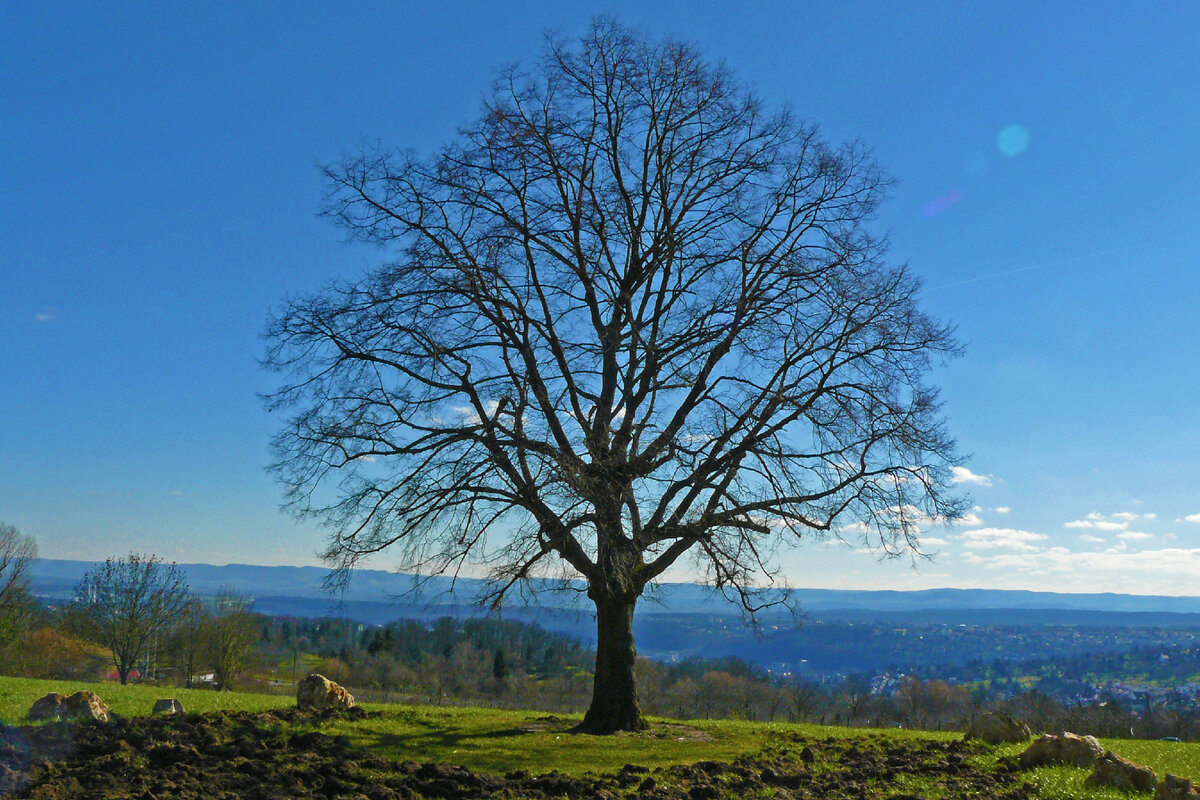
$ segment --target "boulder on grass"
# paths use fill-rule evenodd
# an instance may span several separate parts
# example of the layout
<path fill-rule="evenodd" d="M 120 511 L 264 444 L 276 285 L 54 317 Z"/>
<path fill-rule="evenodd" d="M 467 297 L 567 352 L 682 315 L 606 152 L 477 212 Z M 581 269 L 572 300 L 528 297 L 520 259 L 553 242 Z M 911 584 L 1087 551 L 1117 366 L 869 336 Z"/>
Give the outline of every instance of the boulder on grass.
<path fill-rule="evenodd" d="M 109 722 L 109 711 L 105 703 L 92 691 L 79 691 L 68 697 L 52 692 L 41 698 L 31 706 L 28 718 L 32 721 L 59 720 L 70 721 L 80 721 L 89 720 L 99 722 Z"/>
<path fill-rule="evenodd" d="M 297 706 L 302 710 L 320 711 L 329 708 L 346 710 L 355 706 L 354 697 L 340 685 L 316 673 L 312 673 L 301 680 L 297 687 Z"/>
<path fill-rule="evenodd" d="M 75 693 L 63 701 L 61 707 L 61 718 L 72 721 L 91 720 L 99 722 L 109 722 L 109 710 L 105 703 L 94 693 L 90 691 L 81 691 Z"/>
<path fill-rule="evenodd" d="M 152 709 L 152 714 L 183 714 L 184 710 L 180 701 L 174 698 L 164 698 L 156 701 Z"/>
<path fill-rule="evenodd" d="M 49 720 L 57 720 L 60 716 L 61 704 L 66 697 L 56 692 L 50 692 L 33 703 L 28 712 L 28 717 L 31 722 L 37 722 Z"/>
<path fill-rule="evenodd" d="M 1023 722 L 1003 713 L 995 712 L 986 712 L 975 719 L 968 727 L 964 736 L 964 740 L 979 739 L 991 744 L 1027 742 L 1031 737 L 1031 732 L 1029 726 Z"/>
<path fill-rule="evenodd" d="M 1111 787 L 1124 791 L 1150 792 L 1155 790 L 1157 778 L 1153 770 L 1118 756 L 1107 750 L 1096 764 L 1093 772 L 1085 781 L 1085 786 L 1094 787 Z"/>
<path fill-rule="evenodd" d="M 1167 773 L 1157 787 L 1155 791 L 1154 800 L 1200 800 L 1200 794 L 1197 793 L 1189 779 Z"/>
<path fill-rule="evenodd" d="M 1043 734 L 1030 745 L 1019 757 L 1019 763 L 1022 768 L 1030 768 L 1044 765 L 1067 764 L 1087 768 L 1093 767 L 1104 752 L 1096 737 L 1088 735 L 1081 736 L 1070 732 L 1063 732 L 1057 735 Z"/>

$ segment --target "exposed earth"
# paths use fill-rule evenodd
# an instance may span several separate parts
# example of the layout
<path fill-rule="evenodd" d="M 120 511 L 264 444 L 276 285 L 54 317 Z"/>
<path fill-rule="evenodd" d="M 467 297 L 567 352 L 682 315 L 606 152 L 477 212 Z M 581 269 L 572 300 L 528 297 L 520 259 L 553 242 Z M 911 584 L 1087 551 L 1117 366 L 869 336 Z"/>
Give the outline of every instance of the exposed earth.
<path fill-rule="evenodd" d="M 107 725 L 54 723 L 38 727 L 0 727 L 0 795 L 24 798 L 96 798 L 241 800 L 245 798 L 350 798 L 354 800 L 506 798 L 566 798 L 570 800 L 714 800 L 718 798 L 844 798 L 848 800 L 918 800 L 925 792 L 954 800 L 1026 800 L 1028 787 L 1010 765 L 993 772 L 973 766 L 969 757 L 983 747 L 975 743 L 859 738 L 808 739 L 781 734 L 759 755 L 727 763 L 706 761 L 687 766 L 649 769 L 629 764 L 617 772 L 576 779 L 554 772 L 535 775 L 521 769 L 500 777 L 443 764 L 390 761 L 348 746 L 343 739 L 317 732 L 288 730 L 296 723 L 318 723 L 330 714 L 311 716 L 290 709 L 276 712 L 161 716 L 117 720 Z M 353 708 L 355 717 L 369 714 Z"/>

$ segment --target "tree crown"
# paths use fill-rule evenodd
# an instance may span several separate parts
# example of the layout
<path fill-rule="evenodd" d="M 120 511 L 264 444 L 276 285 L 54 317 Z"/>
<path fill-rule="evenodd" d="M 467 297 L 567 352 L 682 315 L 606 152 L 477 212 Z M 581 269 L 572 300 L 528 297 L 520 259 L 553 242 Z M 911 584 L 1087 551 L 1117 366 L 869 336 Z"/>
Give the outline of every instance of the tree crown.
<path fill-rule="evenodd" d="M 750 608 L 749 585 L 774 575 L 773 549 L 781 542 L 855 529 L 889 553 L 916 552 L 920 524 L 961 515 L 965 501 L 949 492 L 949 467 L 958 460 L 927 377 L 936 360 L 958 352 L 952 330 L 917 308 L 918 280 L 886 260 L 886 242 L 866 229 L 889 182 L 861 144 L 834 148 L 788 110 L 770 111 L 725 68 L 676 40 L 651 41 L 603 17 L 575 48 L 551 38 L 536 65 L 501 72 L 478 117 L 432 159 L 368 148 L 329 168 L 326 213 L 357 238 L 387 246 L 393 259 L 369 275 L 290 302 L 269 324 L 267 364 L 294 376 L 267 402 L 295 413 L 276 439 L 277 463 L 293 511 L 321 518 L 333 527 L 327 557 L 341 568 L 389 547 L 411 568 L 453 569 L 469 558 L 492 565 L 500 594 L 557 558 L 596 591 L 634 597 L 687 552 L 719 587 L 733 589 Z"/>

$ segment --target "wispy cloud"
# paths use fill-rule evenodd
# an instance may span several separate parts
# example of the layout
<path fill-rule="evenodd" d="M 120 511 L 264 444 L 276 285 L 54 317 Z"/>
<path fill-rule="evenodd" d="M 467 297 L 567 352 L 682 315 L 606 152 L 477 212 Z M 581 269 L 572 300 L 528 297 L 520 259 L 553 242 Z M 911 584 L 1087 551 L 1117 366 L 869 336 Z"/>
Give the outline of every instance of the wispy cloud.
<path fill-rule="evenodd" d="M 1047 536 L 1030 531 L 1002 528 L 993 528 L 965 531 L 957 536 L 964 550 L 958 558 L 961 564 L 994 572 L 995 580 L 1015 588 L 1037 587 L 1057 591 L 1095 591 L 1097 585 L 1107 585 L 1115 590 L 1144 593 L 1148 581 L 1153 581 L 1156 593 L 1191 595 L 1200 576 L 1200 548 L 1168 547 L 1175 535 L 1130 529 L 1130 523 L 1157 519 L 1155 515 L 1126 512 L 1111 514 L 1092 512 L 1066 526 L 1090 531 L 1079 533 L 1079 549 L 1049 544 Z M 1163 543 L 1156 549 L 1141 549 L 1154 540 Z M 1092 531 L 1116 531 L 1115 536 L 1107 538 Z M 1200 513 L 1188 521 L 1200 524 Z"/>
<path fill-rule="evenodd" d="M 1146 513 L 1142 514 L 1131 512 L 1119 512 L 1109 515 L 1109 518 L 1122 521 L 1130 522 L 1141 519 L 1144 520 L 1153 520 L 1157 518 L 1156 513 Z"/>
<path fill-rule="evenodd" d="M 1129 522 L 1117 522 L 1105 520 L 1083 519 L 1064 523 L 1064 527 L 1071 528 L 1085 528 L 1109 531 L 1121 531 L 1128 527 Z"/>
<path fill-rule="evenodd" d="M 460 415 L 464 424 L 473 426 L 480 424 L 482 420 L 473 407 L 464 405 L 452 407 L 452 411 Z M 490 417 L 494 415 L 499 407 L 498 401 L 494 400 L 485 401 L 485 413 Z"/>
<path fill-rule="evenodd" d="M 1200 548 L 1167 548 L 1152 550 L 1131 551 L 1123 548 L 1115 548 L 1101 552 L 1091 551 L 1072 551 L 1063 547 L 1051 547 L 1036 553 L 1024 554 L 1006 554 L 984 557 L 973 554 L 970 563 L 992 569 L 1015 568 L 1038 574 L 1086 577 L 1087 583 L 1093 583 L 1097 573 L 1111 573 L 1111 578 L 1125 578 L 1132 575 L 1153 576 L 1157 582 L 1176 582 L 1182 587 L 1192 586 L 1196 580 L 1200 580 Z"/>
<path fill-rule="evenodd" d="M 34 320 L 40 323 L 49 323 L 57 321 L 57 314 L 49 311 L 34 314 Z"/>
<path fill-rule="evenodd" d="M 1119 512 L 1107 515 L 1094 511 L 1087 514 L 1085 518 L 1064 523 L 1064 527 L 1071 528 L 1086 528 L 1107 531 L 1126 531 L 1132 522 L 1140 520 L 1153 520 L 1157 518 L 1157 514 L 1149 513 Z"/>
<path fill-rule="evenodd" d="M 1001 549 L 1032 553 L 1039 550 L 1031 543 L 1046 540 L 1047 536 L 1034 532 L 1016 529 L 1004 528 L 983 528 L 975 530 L 966 531 L 958 536 L 966 548 L 984 550 Z"/>
<path fill-rule="evenodd" d="M 993 475 L 987 475 L 977 474 L 965 467 L 957 466 L 951 467 L 952 477 L 952 483 L 957 484 L 963 483 L 987 487 L 993 486 Z"/>
<path fill-rule="evenodd" d="M 1011 512 L 1011 508 L 1007 506 L 1000 506 L 993 509 L 995 513 L 1002 514 L 1007 514 Z"/>

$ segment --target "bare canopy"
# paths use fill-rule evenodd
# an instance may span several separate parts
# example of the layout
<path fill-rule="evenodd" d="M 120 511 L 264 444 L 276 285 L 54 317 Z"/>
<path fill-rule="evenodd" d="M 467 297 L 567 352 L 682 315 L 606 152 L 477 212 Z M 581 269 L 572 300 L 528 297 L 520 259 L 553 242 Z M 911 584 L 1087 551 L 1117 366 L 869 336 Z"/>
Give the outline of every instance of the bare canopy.
<path fill-rule="evenodd" d="M 0 645 L 6 645 L 17 639 L 33 607 L 33 599 L 30 591 L 28 574 L 31 563 L 37 556 L 36 542 L 31 536 L 22 533 L 14 526 L 0 522 Z"/>
<path fill-rule="evenodd" d="M 269 322 L 267 363 L 292 377 L 268 402 L 294 414 L 276 439 L 277 463 L 292 509 L 331 525 L 327 559 L 340 568 L 387 548 L 409 569 L 452 570 L 469 561 L 491 565 L 494 601 L 522 580 L 557 569 L 585 582 L 597 612 L 598 648 L 593 702 L 582 729 L 600 732 L 641 727 L 633 674 L 632 614 L 644 589 L 687 554 L 715 585 L 755 609 L 752 588 L 772 582 L 777 545 L 854 530 L 888 553 L 914 552 L 919 523 L 959 516 L 962 500 L 946 492 L 956 456 L 927 377 L 933 362 L 958 348 L 948 327 L 917 309 L 917 280 L 885 259 L 886 242 L 866 231 L 888 181 L 860 144 L 833 148 L 788 110 L 769 110 L 724 68 L 678 40 L 653 41 L 602 17 L 576 47 L 551 38 L 535 66 L 502 71 L 479 116 L 433 158 L 369 148 L 325 169 L 331 187 L 325 212 L 356 238 L 385 246 L 389 261 L 365 276 L 292 301 Z"/>
<path fill-rule="evenodd" d="M 176 564 L 164 562 L 156 556 L 132 553 L 122 558 L 110 557 L 85 574 L 75 588 L 72 608 L 80 625 L 96 640 L 109 649 L 121 683 L 126 685 L 129 675 L 160 636 L 166 637 L 170 627 L 181 614 L 188 599 L 188 589 L 184 573 Z"/>

